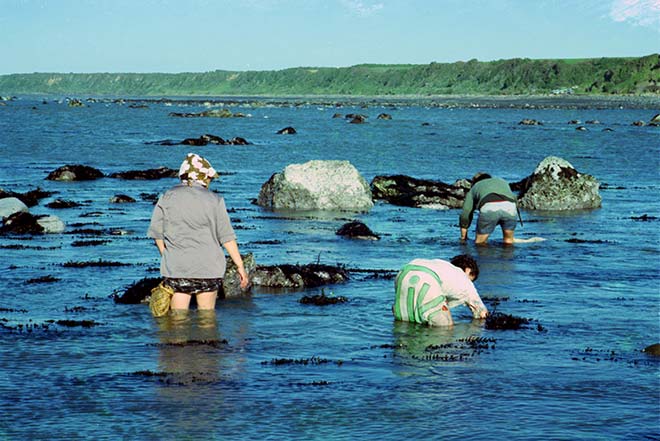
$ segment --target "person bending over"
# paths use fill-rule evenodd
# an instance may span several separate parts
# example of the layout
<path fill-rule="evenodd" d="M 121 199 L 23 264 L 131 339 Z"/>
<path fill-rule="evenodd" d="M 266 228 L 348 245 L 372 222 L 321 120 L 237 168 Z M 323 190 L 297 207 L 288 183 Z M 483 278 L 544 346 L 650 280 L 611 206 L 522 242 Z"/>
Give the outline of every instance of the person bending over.
<path fill-rule="evenodd" d="M 431 326 L 453 326 L 453 320 L 450 310 L 464 303 L 470 309 L 475 319 L 482 319 L 487 317 L 488 311 L 481 299 L 473 283 L 478 277 L 479 269 L 476 261 L 470 255 L 457 255 L 449 261 L 437 259 L 415 259 L 404 265 L 397 275 L 395 283 L 396 298 L 392 310 L 395 320 L 424 324 Z"/>
<path fill-rule="evenodd" d="M 501 227 L 503 235 L 503 241 L 506 246 L 514 243 L 514 232 L 517 220 L 517 214 L 516 197 L 511 190 L 509 185 L 504 179 L 492 177 L 486 173 L 477 173 L 472 179 L 472 186 L 465 198 L 459 220 L 460 228 L 460 235 L 462 242 L 468 239 L 468 229 L 472 221 L 474 211 L 479 209 L 479 215 L 477 223 L 475 244 L 485 244 L 497 225 Z"/>
<path fill-rule="evenodd" d="M 181 165 L 179 172 L 180 183 L 167 191 L 158 201 L 154 209 L 147 235 L 152 237 L 161 255 L 161 274 L 164 278 L 163 282 L 175 291 L 170 304 L 172 310 L 188 310 L 192 295 L 195 295 L 198 309 L 214 309 L 218 290 L 222 284 L 226 269 L 226 260 L 222 247 L 224 247 L 236 266 L 240 279 L 240 287 L 246 289 L 249 282 L 225 205 L 224 198 L 209 190 L 208 186 L 218 174 L 208 161 L 197 154 L 189 153 Z"/>

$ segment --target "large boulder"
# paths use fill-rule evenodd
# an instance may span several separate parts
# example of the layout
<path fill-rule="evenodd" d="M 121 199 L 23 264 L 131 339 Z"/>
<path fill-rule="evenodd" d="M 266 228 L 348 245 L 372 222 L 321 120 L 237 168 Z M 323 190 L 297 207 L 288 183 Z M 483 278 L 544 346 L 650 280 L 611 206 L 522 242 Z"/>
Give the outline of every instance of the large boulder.
<path fill-rule="evenodd" d="M 0 219 L 8 217 L 18 212 L 29 212 L 28 206 L 19 199 L 15 197 L 8 197 L 0 199 Z"/>
<path fill-rule="evenodd" d="M 350 162 L 335 160 L 313 160 L 303 164 L 290 164 L 281 172 L 275 173 L 261 188 L 257 201 L 258 205 L 275 209 L 310 210 L 343 210 L 366 211 L 373 207 L 373 201 L 369 185 Z"/>
<path fill-rule="evenodd" d="M 373 198 L 384 200 L 394 205 L 442 209 L 453 208 L 461 208 L 466 194 L 470 186 L 465 186 L 462 181 L 458 181 L 452 185 L 439 181 L 418 179 L 404 175 L 387 175 L 383 176 L 376 176 L 371 183 Z"/>
<path fill-rule="evenodd" d="M 559 157 L 550 156 L 542 160 L 530 176 L 511 186 L 514 191 L 519 191 L 519 206 L 526 209 L 547 210 L 573 210 L 597 208 L 601 206 L 602 199 L 599 193 L 599 183 L 593 176 L 579 173 L 569 162 Z"/>
<path fill-rule="evenodd" d="M 103 177 L 104 175 L 100 170 L 86 165 L 77 165 L 65 165 L 51 172 L 46 178 L 46 180 L 63 181 L 78 181 L 95 180 Z"/>

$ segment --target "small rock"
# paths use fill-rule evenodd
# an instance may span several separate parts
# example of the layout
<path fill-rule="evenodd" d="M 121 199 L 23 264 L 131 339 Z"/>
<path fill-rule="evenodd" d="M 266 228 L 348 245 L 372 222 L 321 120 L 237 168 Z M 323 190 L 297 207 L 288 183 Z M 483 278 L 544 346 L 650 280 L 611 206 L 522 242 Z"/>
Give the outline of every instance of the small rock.
<path fill-rule="evenodd" d="M 360 221 L 353 221 L 345 224 L 337 230 L 336 234 L 345 237 L 354 239 L 371 240 L 379 240 L 380 236 L 376 234 L 366 225 Z"/>
<path fill-rule="evenodd" d="M 108 200 L 112 203 L 133 203 L 137 201 L 133 198 L 127 195 L 123 194 L 119 194 L 114 196 Z"/>
<path fill-rule="evenodd" d="M 286 134 L 284 135 L 296 134 L 297 132 L 295 129 L 295 128 L 288 126 L 290 127 L 286 127 L 277 131 L 277 134 Z"/>
<path fill-rule="evenodd" d="M 46 180 L 62 181 L 82 181 L 95 180 L 103 177 L 105 175 L 99 170 L 89 166 L 81 165 L 77 165 L 66 165 L 59 168 L 50 173 L 46 178 Z"/>

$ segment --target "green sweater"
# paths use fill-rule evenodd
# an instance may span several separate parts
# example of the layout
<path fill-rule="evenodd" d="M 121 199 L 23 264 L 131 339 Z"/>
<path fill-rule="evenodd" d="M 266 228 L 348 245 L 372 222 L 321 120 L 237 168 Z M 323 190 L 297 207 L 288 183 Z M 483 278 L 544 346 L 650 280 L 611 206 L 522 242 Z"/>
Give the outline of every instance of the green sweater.
<path fill-rule="evenodd" d="M 486 202 L 505 201 L 516 202 L 516 197 L 511 190 L 508 183 L 504 180 L 500 178 L 488 178 L 478 182 L 470 189 L 465 198 L 459 222 L 461 228 L 469 228 L 472 221 L 474 211 L 481 208 Z"/>

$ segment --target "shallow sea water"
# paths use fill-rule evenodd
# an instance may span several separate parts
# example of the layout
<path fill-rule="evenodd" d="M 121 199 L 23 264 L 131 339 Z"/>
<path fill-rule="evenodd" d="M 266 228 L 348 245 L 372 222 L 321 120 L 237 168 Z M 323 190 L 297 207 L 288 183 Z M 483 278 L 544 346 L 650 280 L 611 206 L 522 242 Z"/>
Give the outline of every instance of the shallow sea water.
<path fill-rule="evenodd" d="M 551 106 L 454 106 L 447 108 L 409 100 L 392 107 L 371 101 L 368 106 L 315 103 L 253 105 L 250 99 L 227 107 L 252 117 L 220 119 L 169 117 L 168 112 L 200 112 L 202 104 L 149 102 L 147 108 L 129 108 L 128 103 L 90 102 L 83 108 L 72 108 L 51 98 L 22 97 L 0 108 L 0 189 L 24 192 L 38 187 L 56 193 L 30 209 L 33 214 L 56 214 L 68 224 L 65 234 L 25 237 L 0 235 L 0 439 L 501 439 L 660 439 L 660 363 L 640 350 L 660 340 L 660 266 L 659 203 L 660 127 L 632 127 L 632 121 L 648 120 L 660 111 L 660 100 L 647 100 L 642 104 L 555 100 Z M 145 305 L 116 305 L 110 296 L 142 278 L 157 276 L 158 252 L 145 234 L 153 205 L 140 194 L 158 194 L 173 185 L 175 180 L 133 181 L 105 178 L 91 182 L 45 182 L 47 173 L 65 164 L 86 164 L 108 173 L 165 166 L 176 169 L 188 151 L 200 153 L 225 175 L 212 186 L 226 197 L 242 253 L 253 252 L 257 264 L 338 263 L 352 270 L 349 283 L 324 287 L 324 293 L 348 297 L 349 303 L 322 307 L 299 304 L 301 296 L 321 293 L 321 288 L 282 292 L 255 288 L 249 298 L 219 300 L 215 313 L 153 319 Z M 315 159 L 348 159 L 368 181 L 378 174 L 400 174 L 449 182 L 485 170 L 514 182 L 525 177 L 548 155 L 560 156 L 602 182 L 603 208 L 572 213 L 522 212 L 526 224 L 515 233 L 520 237 L 542 236 L 548 241 L 503 248 L 497 231 L 486 248 L 458 242 L 457 210 L 425 210 L 378 203 L 369 213 L 274 213 L 251 204 L 264 181 L 287 165 Z M 416 257 L 449 258 L 460 253 L 474 254 L 482 269 L 476 287 L 491 309 L 533 319 L 529 329 L 493 332 L 470 320 L 468 309 L 454 310 L 455 328 L 435 329 L 392 321 L 393 280 L 357 270 L 392 270 Z M 205 133 L 249 139 L 253 146 L 147 146 L 148 141 L 197 137 Z M 360 219 L 383 237 L 377 242 L 349 241 L 334 232 L 350 219 Z M 102 259 L 129 264 L 110 268 L 68 268 L 61 264 Z M 353 125 L 332 116 L 335 112 L 368 114 L 368 124 Z M 57 197 L 82 203 L 82 207 L 54 210 L 44 205 Z M 52 320 L 92 320 L 99 325 L 88 328 L 61 326 Z M 582 133 L 567 122 L 574 119 L 601 121 Z M 135 204 L 111 204 L 108 199 L 120 192 L 136 198 Z M 104 230 L 100 238 L 70 233 L 78 227 Z M 106 239 L 100 246 L 72 247 L 72 241 Z M 25 283 L 48 274 L 60 280 L 50 283 Z M 542 126 L 519 126 L 522 118 L 540 119 Z M 285 126 L 296 127 L 297 135 L 275 135 Z M 307 364 L 276 364 L 279 359 L 308 360 Z M 382 112 L 392 114 L 391 122 L 375 119 Z M 477 351 L 465 341 L 482 341 Z"/>

